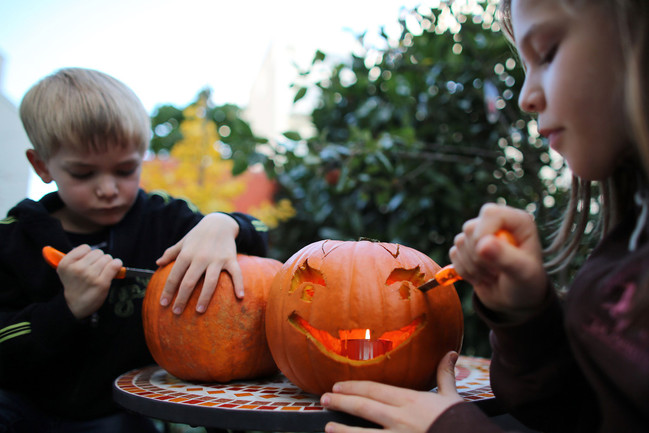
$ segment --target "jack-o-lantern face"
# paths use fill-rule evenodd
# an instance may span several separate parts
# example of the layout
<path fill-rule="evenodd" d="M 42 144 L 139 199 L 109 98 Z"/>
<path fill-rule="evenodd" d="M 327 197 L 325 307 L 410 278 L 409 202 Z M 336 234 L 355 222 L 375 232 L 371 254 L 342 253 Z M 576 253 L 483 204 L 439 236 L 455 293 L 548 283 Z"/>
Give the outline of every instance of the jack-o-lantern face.
<path fill-rule="evenodd" d="M 459 300 L 452 286 L 438 288 L 425 294 L 415 288 L 434 275 L 440 267 L 424 254 L 402 245 L 364 241 L 348 242 L 327 240 L 314 243 L 302 249 L 287 261 L 275 277 L 269 298 L 266 314 L 266 328 L 269 347 L 280 370 L 293 382 L 306 391 L 318 394 L 330 390 L 335 381 L 351 379 L 368 379 L 418 389 L 429 389 L 434 386 L 436 366 L 443 355 L 450 350 L 459 350 L 462 338 L 462 314 Z"/>

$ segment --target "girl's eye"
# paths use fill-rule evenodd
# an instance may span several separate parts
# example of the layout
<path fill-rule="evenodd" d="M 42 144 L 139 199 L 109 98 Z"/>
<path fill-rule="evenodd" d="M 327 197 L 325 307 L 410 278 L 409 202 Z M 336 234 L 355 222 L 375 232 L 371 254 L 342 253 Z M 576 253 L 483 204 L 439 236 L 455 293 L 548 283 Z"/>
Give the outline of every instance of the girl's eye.
<path fill-rule="evenodd" d="M 551 47 L 542 57 L 541 55 L 540 64 L 547 64 L 552 62 L 558 50 L 558 44 L 555 44 L 551 46 Z"/>

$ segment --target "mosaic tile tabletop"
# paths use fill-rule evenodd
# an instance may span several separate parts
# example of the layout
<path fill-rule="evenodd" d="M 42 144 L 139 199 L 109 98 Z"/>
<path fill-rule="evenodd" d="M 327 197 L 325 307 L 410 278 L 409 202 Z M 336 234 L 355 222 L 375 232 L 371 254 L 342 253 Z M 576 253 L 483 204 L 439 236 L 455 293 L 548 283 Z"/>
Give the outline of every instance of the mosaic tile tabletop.
<path fill-rule="evenodd" d="M 318 396 L 305 393 L 280 374 L 262 380 L 231 382 L 226 384 L 212 383 L 189 383 L 174 377 L 158 366 L 151 366 L 145 368 L 134 370 L 119 377 L 114 384 L 116 392 L 126 393 L 140 398 L 189 406 L 211 407 L 236 411 L 275 412 L 287 412 L 298 413 L 326 411 L 320 404 Z M 460 356 L 456 365 L 456 383 L 459 394 L 467 401 L 475 401 L 493 398 L 489 380 L 489 359 Z"/>

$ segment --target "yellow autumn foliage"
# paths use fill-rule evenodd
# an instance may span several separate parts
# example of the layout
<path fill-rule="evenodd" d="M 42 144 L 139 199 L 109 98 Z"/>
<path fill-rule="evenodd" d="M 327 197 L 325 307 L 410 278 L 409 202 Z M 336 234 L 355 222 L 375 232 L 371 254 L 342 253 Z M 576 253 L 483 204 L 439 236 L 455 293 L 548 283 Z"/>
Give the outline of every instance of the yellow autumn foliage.
<path fill-rule="evenodd" d="M 186 199 L 193 204 L 204 214 L 219 211 L 227 212 L 244 211 L 259 219 L 271 228 L 275 227 L 281 222 L 289 219 L 296 214 L 289 200 L 282 200 L 277 204 L 266 202 L 250 209 L 244 210 L 235 208 L 235 200 L 246 192 L 247 184 L 244 177 L 232 175 L 233 162 L 222 158 L 218 149 L 219 139 L 216 122 L 206 117 L 208 100 L 201 96 L 197 102 L 189 106 L 183 111 L 184 119 L 180 126 L 183 139 L 174 144 L 168 157 L 155 157 L 144 162 L 141 179 L 141 185 L 146 190 L 162 190 L 173 196 Z"/>

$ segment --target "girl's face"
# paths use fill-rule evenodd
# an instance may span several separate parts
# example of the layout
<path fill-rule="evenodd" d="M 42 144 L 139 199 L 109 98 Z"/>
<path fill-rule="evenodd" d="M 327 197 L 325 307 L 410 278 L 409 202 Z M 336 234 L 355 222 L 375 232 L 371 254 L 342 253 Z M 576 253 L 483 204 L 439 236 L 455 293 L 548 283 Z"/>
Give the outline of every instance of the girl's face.
<path fill-rule="evenodd" d="M 59 194 L 66 207 L 53 215 L 60 219 L 66 231 L 81 233 L 90 233 L 115 224 L 122 220 L 135 201 L 138 190 L 143 156 L 141 152 L 132 148 L 122 148 L 114 146 L 102 153 L 82 152 L 62 147 L 45 163 L 34 152 L 28 156 L 40 177 L 46 182 L 54 181 L 57 185 Z"/>
<path fill-rule="evenodd" d="M 548 138 L 550 146 L 564 156 L 573 173 L 585 180 L 602 180 L 608 177 L 630 149 L 630 136 L 625 120 L 623 97 L 623 73 L 624 63 L 620 48 L 620 40 L 610 16 L 602 6 L 591 5 L 568 9 L 561 0 L 512 0 L 512 21 L 516 45 L 526 69 L 526 76 L 519 100 L 519 104 L 523 110 L 538 114 L 539 133 Z"/>

